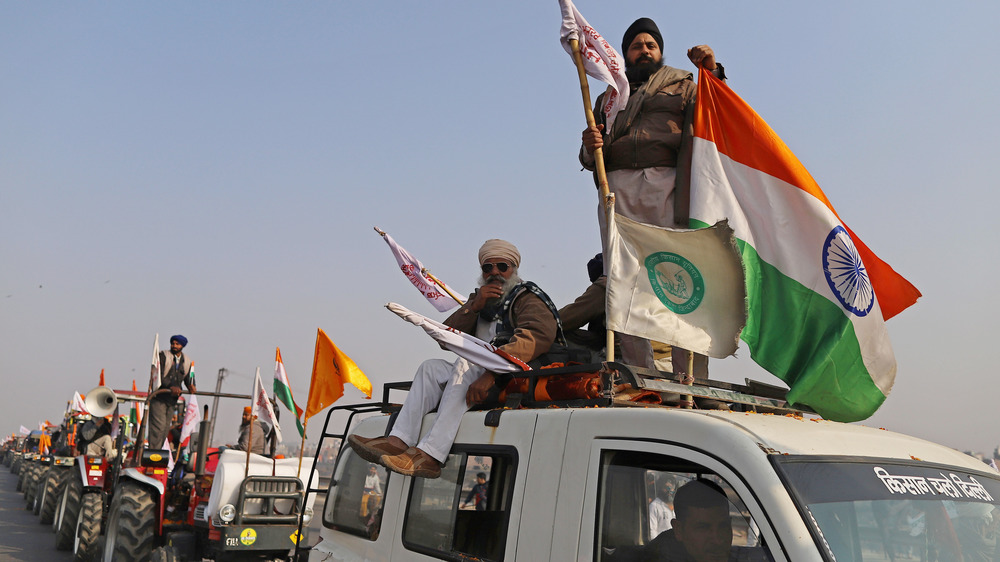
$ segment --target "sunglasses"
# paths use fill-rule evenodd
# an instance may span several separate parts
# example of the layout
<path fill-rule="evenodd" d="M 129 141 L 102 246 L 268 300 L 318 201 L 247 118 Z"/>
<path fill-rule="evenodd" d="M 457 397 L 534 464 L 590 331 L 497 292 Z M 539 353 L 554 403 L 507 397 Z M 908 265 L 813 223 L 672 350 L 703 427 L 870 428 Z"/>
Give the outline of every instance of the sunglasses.
<path fill-rule="evenodd" d="M 510 266 L 504 262 L 497 263 L 486 263 L 482 264 L 481 268 L 483 273 L 486 274 L 490 273 L 494 267 L 501 273 L 505 273 Z"/>

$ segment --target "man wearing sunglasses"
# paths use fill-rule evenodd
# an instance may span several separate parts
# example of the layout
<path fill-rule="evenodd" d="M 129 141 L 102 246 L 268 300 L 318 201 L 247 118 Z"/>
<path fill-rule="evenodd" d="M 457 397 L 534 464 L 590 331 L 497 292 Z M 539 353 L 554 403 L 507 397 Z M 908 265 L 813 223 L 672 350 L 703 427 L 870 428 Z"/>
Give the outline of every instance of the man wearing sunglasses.
<path fill-rule="evenodd" d="M 407 397 L 389 436 L 372 438 L 351 435 L 348 441 L 357 454 L 370 462 L 378 463 L 395 472 L 416 477 L 437 478 L 454 442 L 462 416 L 471 406 L 485 401 L 491 390 L 507 383 L 504 379 L 462 358 L 451 362 L 441 359 L 426 360 L 418 369 Z M 522 281 L 518 275 L 520 255 L 515 245 L 503 240 L 490 239 L 479 249 L 480 285 L 463 306 L 443 322 L 448 326 L 491 342 L 508 354 L 527 363 L 548 351 L 561 333 L 556 310 L 550 299 L 534 283 Z M 427 434 L 420 440 L 420 431 L 424 416 L 436 407 L 438 414 Z"/>

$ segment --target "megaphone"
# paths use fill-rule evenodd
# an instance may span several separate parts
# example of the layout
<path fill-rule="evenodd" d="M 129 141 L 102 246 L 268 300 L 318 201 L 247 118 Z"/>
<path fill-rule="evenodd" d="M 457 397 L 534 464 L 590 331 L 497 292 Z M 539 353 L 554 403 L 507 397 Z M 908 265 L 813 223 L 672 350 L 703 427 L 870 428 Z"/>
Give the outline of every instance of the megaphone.
<path fill-rule="evenodd" d="M 98 386 L 87 393 L 84 402 L 85 406 L 90 414 L 97 417 L 104 417 L 112 414 L 117 406 L 118 400 L 114 392 L 110 387 L 104 386 Z"/>

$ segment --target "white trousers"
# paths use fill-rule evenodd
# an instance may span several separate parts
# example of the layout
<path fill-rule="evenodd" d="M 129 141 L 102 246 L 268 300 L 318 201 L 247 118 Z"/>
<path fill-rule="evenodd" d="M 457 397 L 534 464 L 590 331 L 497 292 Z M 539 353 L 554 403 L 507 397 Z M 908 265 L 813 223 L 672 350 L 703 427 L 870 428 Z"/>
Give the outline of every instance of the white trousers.
<path fill-rule="evenodd" d="M 466 397 L 469 386 L 485 373 L 485 369 L 459 357 L 454 363 L 441 359 L 432 359 L 424 361 L 417 370 L 409 392 L 400 411 L 390 435 L 397 437 L 410 446 L 415 446 L 443 463 L 446 459 L 454 442 L 462 416 L 468 409 Z M 439 411 L 427 434 L 420 440 L 421 428 L 424 416 L 435 408 Z"/>

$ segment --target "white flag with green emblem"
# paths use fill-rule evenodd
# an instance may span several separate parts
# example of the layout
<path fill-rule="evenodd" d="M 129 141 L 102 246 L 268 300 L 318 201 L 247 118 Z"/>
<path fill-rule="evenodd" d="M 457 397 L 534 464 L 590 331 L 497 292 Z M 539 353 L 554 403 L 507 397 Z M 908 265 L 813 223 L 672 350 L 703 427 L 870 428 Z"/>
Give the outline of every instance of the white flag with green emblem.
<path fill-rule="evenodd" d="M 716 358 L 732 355 L 737 349 L 739 335 L 746 321 L 746 300 L 744 272 L 732 230 L 724 220 L 709 228 L 693 230 L 675 230 L 636 222 L 615 213 L 609 228 L 610 269 L 607 298 L 607 327 L 615 331 L 667 343 Z"/>

